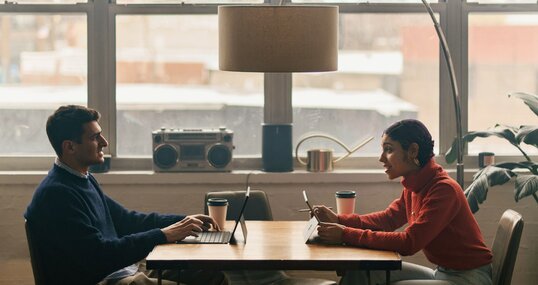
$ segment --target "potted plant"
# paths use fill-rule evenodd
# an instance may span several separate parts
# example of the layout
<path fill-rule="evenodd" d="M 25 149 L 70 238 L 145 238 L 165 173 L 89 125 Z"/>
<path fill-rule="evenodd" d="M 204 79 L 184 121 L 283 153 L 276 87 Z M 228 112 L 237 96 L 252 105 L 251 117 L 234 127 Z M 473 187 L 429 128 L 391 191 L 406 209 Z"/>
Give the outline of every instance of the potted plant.
<path fill-rule="evenodd" d="M 538 164 L 532 161 L 531 157 L 519 146 L 524 143 L 538 148 L 538 126 L 533 126 L 525 125 L 518 127 L 508 126 L 497 124 L 494 127 L 484 131 L 475 131 L 469 132 L 463 136 L 463 142 L 471 142 L 478 137 L 483 138 L 493 136 L 499 137 L 505 139 L 511 144 L 515 146 L 522 154 L 525 160 L 520 162 L 505 162 L 487 166 L 477 172 L 473 177 L 473 181 L 464 191 L 471 209 L 474 213 L 478 211 L 479 205 L 486 200 L 489 187 L 504 184 L 514 178 L 515 180 L 515 186 L 514 197 L 516 202 L 525 197 L 532 196 L 538 204 Z M 520 98 L 538 117 L 538 96 L 533 94 L 518 92 L 507 95 L 510 97 Z M 456 159 L 456 154 L 457 140 L 454 140 L 452 146 L 447 152 L 445 156 L 447 163 L 453 163 Z M 516 171 L 518 170 L 527 170 L 525 171 Z"/>

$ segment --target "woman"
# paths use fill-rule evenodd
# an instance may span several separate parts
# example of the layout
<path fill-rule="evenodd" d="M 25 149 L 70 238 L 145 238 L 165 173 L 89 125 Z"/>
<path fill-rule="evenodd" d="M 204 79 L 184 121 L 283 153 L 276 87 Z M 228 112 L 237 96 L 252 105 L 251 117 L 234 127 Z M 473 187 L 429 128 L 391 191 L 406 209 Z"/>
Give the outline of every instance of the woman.
<path fill-rule="evenodd" d="M 452 284 L 463 284 L 488 285 L 492 283 L 491 276 L 492 253 L 484 243 L 479 227 L 471 212 L 461 187 L 434 161 L 433 142 L 430 133 L 422 123 L 416 120 L 403 120 L 394 124 L 384 131 L 382 138 L 382 153 L 379 159 L 383 164 L 386 173 L 391 180 L 402 176 L 401 182 L 403 189 L 401 196 L 390 204 L 386 210 L 365 215 L 337 215 L 325 206 L 317 206 L 314 210 L 324 222 L 318 229 L 318 233 L 323 242 L 338 243 L 375 249 L 395 251 L 405 256 L 414 254 L 422 249 L 430 262 L 438 266 L 435 270 L 422 266 L 404 262 L 401 271 L 392 271 L 391 280 L 435 279 L 448 281 Z M 364 271 L 346 272 L 340 284 L 366 284 L 366 275 Z M 383 284 L 385 280 L 384 272 L 373 272 L 371 276 L 373 284 Z M 399 232 L 394 231 L 407 223 L 405 231 Z"/>

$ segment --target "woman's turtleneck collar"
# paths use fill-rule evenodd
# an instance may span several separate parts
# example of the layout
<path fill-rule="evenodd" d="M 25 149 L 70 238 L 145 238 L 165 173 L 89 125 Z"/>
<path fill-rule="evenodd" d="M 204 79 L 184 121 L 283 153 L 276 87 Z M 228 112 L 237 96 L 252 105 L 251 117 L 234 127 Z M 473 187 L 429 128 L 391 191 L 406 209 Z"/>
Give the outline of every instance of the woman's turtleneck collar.
<path fill-rule="evenodd" d="M 432 157 L 422 168 L 415 172 L 411 174 L 404 176 L 402 180 L 401 179 L 401 184 L 407 189 L 415 193 L 419 193 L 426 185 L 428 183 L 432 180 L 438 171 L 440 167 L 435 161 Z"/>

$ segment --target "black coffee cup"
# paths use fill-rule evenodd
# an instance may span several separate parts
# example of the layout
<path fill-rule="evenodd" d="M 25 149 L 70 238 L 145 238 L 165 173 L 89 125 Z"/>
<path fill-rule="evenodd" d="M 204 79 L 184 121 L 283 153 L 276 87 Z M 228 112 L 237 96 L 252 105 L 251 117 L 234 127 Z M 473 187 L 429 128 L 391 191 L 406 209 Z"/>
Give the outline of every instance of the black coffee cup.
<path fill-rule="evenodd" d="M 354 191 L 348 190 L 344 190 L 342 191 L 337 191 L 335 195 L 338 198 L 355 198 L 356 196 L 356 192 Z"/>
<path fill-rule="evenodd" d="M 210 206 L 224 206 L 228 205 L 228 200 L 224 198 L 209 198 L 207 202 L 207 205 Z"/>

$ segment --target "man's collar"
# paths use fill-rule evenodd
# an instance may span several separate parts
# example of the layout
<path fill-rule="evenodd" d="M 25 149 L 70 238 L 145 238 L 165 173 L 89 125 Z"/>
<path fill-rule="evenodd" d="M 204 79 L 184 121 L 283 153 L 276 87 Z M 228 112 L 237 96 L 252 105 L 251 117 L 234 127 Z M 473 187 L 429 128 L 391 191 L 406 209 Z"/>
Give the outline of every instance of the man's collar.
<path fill-rule="evenodd" d="M 76 176 L 81 178 L 88 179 L 88 174 L 82 173 L 72 168 L 66 164 L 61 161 L 58 157 L 56 157 L 55 162 L 56 165 L 70 173 Z"/>

